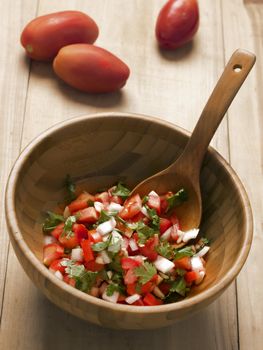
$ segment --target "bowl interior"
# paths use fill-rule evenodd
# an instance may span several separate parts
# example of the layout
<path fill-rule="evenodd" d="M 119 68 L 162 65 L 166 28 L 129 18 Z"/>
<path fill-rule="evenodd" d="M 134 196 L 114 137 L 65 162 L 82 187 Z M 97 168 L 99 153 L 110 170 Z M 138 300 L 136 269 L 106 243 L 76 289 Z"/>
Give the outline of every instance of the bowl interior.
<path fill-rule="evenodd" d="M 54 209 L 59 202 L 63 202 L 65 195 L 64 180 L 68 173 L 81 186 L 90 192 L 94 192 L 99 188 L 108 187 L 120 180 L 132 187 L 141 180 L 168 166 L 181 152 L 187 142 L 189 135 L 181 129 L 159 120 L 142 116 L 119 114 L 111 114 L 103 116 L 80 117 L 65 123 L 60 127 L 56 127 L 34 140 L 19 169 L 16 180 L 15 191 L 15 208 L 19 228 L 25 241 L 37 258 L 42 262 L 43 235 L 41 229 L 45 211 Z M 201 233 L 211 240 L 211 248 L 207 264 L 207 275 L 203 283 L 193 289 L 189 298 L 216 284 L 234 264 L 244 242 L 246 233 L 244 199 L 240 193 L 240 184 L 231 169 L 217 153 L 210 149 L 204 161 L 201 176 L 201 186 L 203 202 L 203 214 L 201 226 Z"/>

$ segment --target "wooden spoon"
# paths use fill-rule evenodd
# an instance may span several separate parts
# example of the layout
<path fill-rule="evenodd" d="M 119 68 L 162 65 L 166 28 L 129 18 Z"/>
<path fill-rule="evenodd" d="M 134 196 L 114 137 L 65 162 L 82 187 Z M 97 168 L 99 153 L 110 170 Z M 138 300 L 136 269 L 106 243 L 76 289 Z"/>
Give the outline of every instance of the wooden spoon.
<path fill-rule="evenodd" d="M 146 179 L 140 183 L 133 189 L 132 194 L 139 193 L 142 197 L 153 190 L 159 194 L 165 193 L 169 191 L 176 192 L 183 187 L 187 192 L 188 196 L 188 200 L 176 208 L 176 213 L 180 221 L 183 230 L 187 230 L 199 227 L 202 213 L 202 204 L 199 179 L 202 162 L 207 149 L 210 142 L 233 99 L 243 83 L 254 64 L 256 59 L 255 55 L 245 50 L 238 49 L 231 57 L 204 108 L 196 126 L 183 152 L 176 161 L 167 168 L 160 172 Z"/>

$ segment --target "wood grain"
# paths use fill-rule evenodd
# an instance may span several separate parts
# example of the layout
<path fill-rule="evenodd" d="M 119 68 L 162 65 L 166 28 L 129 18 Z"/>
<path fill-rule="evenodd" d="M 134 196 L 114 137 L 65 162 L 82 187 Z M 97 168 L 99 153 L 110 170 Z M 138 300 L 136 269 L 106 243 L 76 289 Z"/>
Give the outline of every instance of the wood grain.
<path fill-rule="evenodd" d="M 21 129 L 17 120 L 22 106 L 26 106 L 22 145 L 23 147 L 34 137 L 49 126 L 73 116 L 98 111 L 114 110 L 135 112 L 155 115 L 191 130 L 195 124 L 208 97 L 228 58 L 237 47 L 243 47 L 256 52 L 259 62 L 262 57 L 262 26 L 261 1 L 249 8 L 244 0 L 225 1 L 200 0 L 201 24 L 195 43 L 173 53 L 162 54 L 157 50 L 152 30 L 158 11 L 165 1 L 157 0 L 147 1 L 135 0 L 125 1 L 125 10 L 123 10 L 123 0 L 72 1 L 54 2 L 40 0 L 38 15 L 64 9 L 76 9 L 86 11 L 97 21 L 101 30 L 97 43 L 118 55 L 132 67 L 132 74 L 123 92 L 106 96 L 91 96 L 79 93 L 55 80 L 51 67 L 40 63 L 32 65 L 27 96 L 25 101 L 26 89 L 23 83 L 15 100 L 11 94 L 16 81 L 27 81 L 29 66 L 24 64 L 23 53 L 17 44 L 20 30 L 33 17 L 37 4 L 27 1 L 14 1 L 10 4 L 4 2 L 0 4 L 4 22 L 0 35 L 8 50 L 0 53 L 3 64 L 9 65 L 9 56 L 21 68 L 13 80 L 2 74 L 0 86 L 1 96 L 1 115 L 9 115 L 8 119 L 0 118 L 1 128 L 0 134 L 1 146 L 1 187 L 5 185 L 6 177 L 13 159 L 16 155 L 19 136 L 3 140 L 3 134 L 20 133 Z M 262 141 L 261 128 L 262 100 L 260 96 L 262 89 L 262 70 L 258 64 L 253 78 L 242 88 L 231 109 L 230 135 L 228 132 L 228 121 L 223 122 L 212 143 L 227 159 L 231 154 L 231 161 L 244 182 L 253 205 L 256 234 L 249 261 L 238 279 L 239 331 L 237 325 L 235 284 L 215 303 L 191 318 L 166 329 L 142 332 L 124 331 L 122 337 L 116 332 L 90 325 L 64 313 L 55 307 L 39 293 L 25 275 L 11 249 L 9 254 L 0 337 L 0 348 L 29 350 L 53 348 L 64 349 L 82 349 L 87 343 L 90 349 L 97 349 L 99 343 L 102 349 L 117 348 L 137 349 L 143 347 L 147 349 L 159 349 L 164 346 L 168 349 L 180 348 L 195 349 L 238 349 L 240 333 L 240 348 L 245 349 L 251 348 L 260 349 L 262 336 L 262 293 L 258 276 L 262 262 L 261 216 L 262 180 Z M 1 284 L 5 279 L 4 266 L 7 262 L 7 244 L 6 225 L 2 215 L 0 219 L 1 231 Z M 246 96 L 247 84 L 252 97 Z M 254 167 L 247 165 L 252 156 Z M 11 57 L 5 53 L 13 51 Z M 2 210 L 3 206 L 2 199 L 0 205 Z"/>

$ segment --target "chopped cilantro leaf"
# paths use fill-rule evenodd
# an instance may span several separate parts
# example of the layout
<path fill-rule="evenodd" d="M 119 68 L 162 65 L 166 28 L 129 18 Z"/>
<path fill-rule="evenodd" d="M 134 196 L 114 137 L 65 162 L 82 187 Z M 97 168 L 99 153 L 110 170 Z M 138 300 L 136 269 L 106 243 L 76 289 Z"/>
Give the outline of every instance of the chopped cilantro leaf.
<path fill-rule="evenodd" d="M 108 267 L 109 269 L 114 271 L 118 273 L 122 273 L 123 270 L 122 269 L 121 263 L 120 259 L 121 259 L 119 255 L 114 255 L 116 256 L 112 257 L 112 261 L 108 264 Z"/>
<path fill-rule="evenodd" d="M 180 259 L 187 256 L 190 257 L 194 255 L 194 253 L 191 247 L 187 246 L 186 247 L 179 249 L 175 249 L 174 252 L 175 256 L 174 257 L 175 260 Z"/>
<path fill-rule="evenodd" d="M 188 195 L 185 189 L 180 189 L 178 192 L 167 198 L 168 205 L 167 212 L 186 201 L 188 199 Z"/>
<path fill-rule="evenodd" d="M 176 279 L 173 283 L 170 289 L 170 292 L 175 292 L 182 296 L 185 296 L 186 292 L 186 283 L 184 277 L 179 277 L 181 278 Z"/>
<path fill-rule="evenodd" d="M 56 228 L 56 226 L 62 222 L 64 222 L 64 217 L 61 215 L 54 213 L 50 211 L 47 211 L 47 213 L 48 217 L 45 220 L 42 226 L 43 233 L 44 232 L 49 232 Z"/>
<path fill-rule="evenodd" d="M 146 225 L 145 225 L 139 229 L 137 229 L 138 236 L 139 240 L 138 239 L 139 244 L 144 244 L 148 239 L 154 235 L 156 231 L 152 228 Z"/>
<path fill-rule="evenodd" d="M 162 256 L 168 259 L 172 259 L 173 255 L 173 249 L 169 242 L 165 241 L 163 242 L 162 242 L 156 247 L 156 251 Z"/>
<path fill-rule="evenodd" d="M 157 214 L 155 209 L 152 209 L 147 206 L 145 206 L 147 210 L 147 212 L 152 222 L 152 227 L 156 229 L 157 230 L 159 230 L 159 226 L 160 220 L 159 216 Z"/>
<path fill-rule="evenodd" d="M 107 248 L 109 244 L 109 240 L 107 240 L 103 242 L 99 242 L 91 245 L 92 250 L 96 252 L 99 252 Z"/>
<path fill-rule="evenodd" d="M 70 262 L 67 267 L 66 269 L 66 273 L 68 273 L 70 278 L 71 278 L 75 279 L 76 283 L 76 288 L 81 290 L 82 291 L 89 292 L 95 283 L 98 273 L 98 272 L 87 271 L 84 266 L 85 265 L 76 265 L 71 262 Z"/>
<path fill-rule="evenodd" d="M 106 211 L 102 210 L 100 214 L 99 221 L 98 219 L 98 224 L 100 224 L 106 221 L 110 220 L 111 217 Z"/>
<path fill-rule="evenodd" d="M 67 200 L 70 202 L 74 200 L 75 198 L 76 200 L 75 186 L 74 181 L 73 183 L 72 179 L 69 174 L 66 177 L 65 185 L 67 190 L 68 195 L 67 196 Z"/>
<path fill-rule="evenodd" d="M 119 182 L 116 187 L 112 192 L 112 194 L 120 197 L 124 199 L 128 198 L 131 192 L 128 188 L 127 188 L 120 182 Z"/>
<path fill-rule="evenodd" d="M 176 272 L 179 276 L 184 276 L 186 272 L 186 270 L 178 268 L 177 267 Z"/>
<path fill-rule="evenodd" d="M 149 199 L 149 196 L 145 195 L 142 199 L 142 203 L 143 205 L 147 203 Z"/>
<path fill-rule="evenodd" d="M 125 293 L 125 288 L 122 284 L 118 284 L 112 283 L 108 285 L 106 291 L 107 296 L 111 296 L 113 295 L 115 291 L 123 294 Z"/>
<path fill-rule="evenodd" d="M 94 207 L 94 200 L 93 202 L 90 198 L 87 202 L 88 206 L 90 207 Z"/>
<path fill-rule="evenodd" d="M 155 266 L 148 262 L 145 262 L 144 264 L 134 269 L 134 271 L 135 275 L 139 278 L 139 282 L 142 284 L 144 284 L 151 280 L 153 276 L 157 273 Z"/>
<path fill-rule="evenodd" d="M 62 235 L 66 235 L 66 238 L 69 238 L 74 235 L 73 230 L 72 232 L 73 226 L 73 224 L 77 222 L 76 216 L 70 216 L 66 219 L 65 224 L 65 225 L 63 229 Z"/>

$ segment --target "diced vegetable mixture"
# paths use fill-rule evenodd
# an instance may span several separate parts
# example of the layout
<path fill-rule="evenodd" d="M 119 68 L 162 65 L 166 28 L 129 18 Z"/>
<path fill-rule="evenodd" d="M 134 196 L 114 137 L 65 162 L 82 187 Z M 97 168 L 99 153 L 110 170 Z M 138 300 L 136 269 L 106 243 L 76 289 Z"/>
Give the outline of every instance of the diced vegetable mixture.
<path fill-rule="evenodd" d="M 82 191 L 76 198 L 74 185 L 68 180 L 69 198 L 69 203 L 61 214 L 49 212 L 43 226 L 43 231 L 45 235 L 45 244 L 43 250 L 43 262 L 57 278 L 78 289 L 95 297 L 101 298 L 109 302 L 141 306 L 151 306 L 178 301 L 186 297 L 192 287 L 201 283 L 206 273 L 204 256 L 209 250 L 208 241 L 205 237 L 197 240 L 198 228 L 183 232 L 176 214 L 176 207 L 180 205 L 187 200 L 187 192 L 183 189 L 175 193 L 170 192 L 160 195 L 153 191 L 146 196 L 142 198 L 137 194 L 130 196 L 130 191 L 122 183 L 94 195 Z"/>

